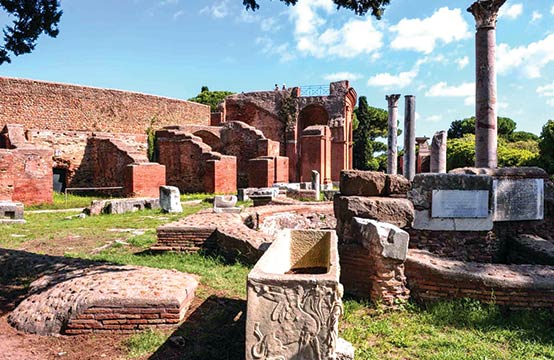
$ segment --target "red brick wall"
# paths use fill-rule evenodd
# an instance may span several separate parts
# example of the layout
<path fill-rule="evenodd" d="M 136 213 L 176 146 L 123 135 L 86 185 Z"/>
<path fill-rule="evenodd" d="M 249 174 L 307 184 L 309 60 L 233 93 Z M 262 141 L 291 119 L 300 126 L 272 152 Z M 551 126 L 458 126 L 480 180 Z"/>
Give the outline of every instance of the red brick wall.
<path fill-rule="evenodd" d="M 554 307 L 554 275 L 552 267 L 536 265 L 515 265 L 483 264 L 457 261 L 443 258 L 427 253 L 419 251 L 411 251 L 405 264 L 409 288 L 416 299 L 426 302 L 443 299 L 462 298 L 473 298 L 484 302 L 520 308 Z"/>
<path fill-rule="evenodd" d="M 305 131 L 301 138 L 301 175 L 300 182 L 311 182 L 312 170 L 318 171 L 320 175 L 320 180 L 322 184 L 331 181 L 331 148 L 330 129 L 325 126 L 314 126 L 305 130 Z"/>
<path fill-rule="evenodd" d="M 26 205 L 52 202 L 53 174 L 52 170 L 51 151 L 47 149 L 29 148 L 20 148 L 11 150 L 0 149 L 0 199 L 16 201 L 22 202 Z"/>
<path fill-rule="evenodd" d="M 164 166 L 157 163 L 141 163 L 139 164 L 131 164 L 126 166 L 125 171 L 125 196 L 130 197 L 159 197 L 159 187 L 165 185 L 165 181 L 166 175 Z"/>
<path fill-rule="evenodd" d="M 275 176 L 275 163 L 274 158 L 268 157 L 257 157 L 259 158 L 249 159 L 249 178 L 248 187 L 255 187 L 259 188 L 264 187 L 270 187 L 274 184 Z"/>
<path fill-rule="evenodd" d="M 156 133 L 157 139 L 158 159 L 159 163 L 166 166 L 166 184 L 173 186 L 177 186 L 182 193 L 205 192 L 214 193 L 236 193 L 236 158 L 229 156 L 224 156 L 216 152 L 212 152 L 210 147 L 202 142 L 201 138 L 182 132 L 174 130 L 163 130 Z"/>
<path fill-rule="evenodd" d="M 80 130 L 143 134 L 149 126 L 152 118 L 156 117 L 155 127 L 159 128 L 167 125 L 194 124 L 210 125 L 210 107 L 204 105 L 181 100 L 124 91 L 95 88 L 31 80 L 0 77 L 0 124 L 11 123 L 21 124 L 28 128 L 67 130 Z"/>

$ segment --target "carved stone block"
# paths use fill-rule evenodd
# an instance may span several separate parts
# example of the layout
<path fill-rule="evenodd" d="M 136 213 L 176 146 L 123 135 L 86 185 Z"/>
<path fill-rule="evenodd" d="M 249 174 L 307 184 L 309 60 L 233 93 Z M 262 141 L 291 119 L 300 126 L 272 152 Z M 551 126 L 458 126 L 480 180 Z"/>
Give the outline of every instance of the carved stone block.
<path fill-rule="evenodd" d="M 335 359 L 338 334 L 338 321 L 343 311 L 342 300 L 342 287 L 339 281 L 339 266 L 336 233 L 332 231 L 286 230 L 279 233 L 276 240 L 261 258 L 248 276 L 248 294 L 245 359 L 301 359 L 312 360 Z"/>

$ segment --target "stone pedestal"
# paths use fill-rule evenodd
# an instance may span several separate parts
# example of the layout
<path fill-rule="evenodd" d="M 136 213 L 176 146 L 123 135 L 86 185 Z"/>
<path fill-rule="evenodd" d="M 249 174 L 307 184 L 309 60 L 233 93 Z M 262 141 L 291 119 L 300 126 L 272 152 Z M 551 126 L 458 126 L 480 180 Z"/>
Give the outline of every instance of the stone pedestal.
<path fill-rule="evenodd" d="M 315 192 L 316 201 L 320 199 L 321 184 L 320 183 L 320 175 L 317 171 L 313 170 L 312 171 L 312 176 L 311 180 L 312 184 L 312 188 Z"/>
<path fill-rule="evenodd" d="M 398 101 L 400 97 L 400 94 L 395 94 L 391 95 L 387 95 L 386 99 L 388 103 L 388 134 L 387 167 L 387 174 L 397 174 L 397 169 L 398 165 L 397 160 L 397 147 L 398 121 L 397 117 L 398 113 Z"/>
<path fill-rule="evenodd" d="M 411 181 L 414 177 L 416 173 L 416 139 L 415 129 L 416 125 L 415 112 L 415 96 L 409 95 L 405 97 L 405 111 L 404 134 L 404 152 L 403 171 L 404 177 Z"/>
<path fill-rule="evenodd" d="M 447 173 L 447 131 L 441 131 L 434 134 L 431 145 L 431 150 L 430 173 Z"/>
<path fill-rule="evenodd" d="M 236 196 L 232 195 L 226 196 L 222 195 L 218 195 L 214 197 L 214 212 L 219 213 L 240 213 L 243 208 L 235 206 L 238 200 Z"/>
<path fill-rule="evenodd" d="M 248 291 L 245 358 L 249 360 L 260 359 L 308 359 L 312 360 L 335 359 L 338 339 L 338 322 L 343 311 L 342 300 L 342 287 L 339 282 L 339 266 L 336 233 L 331 231 L 286 230 L 279 233 L 277 238 L 248 275 Z"/>
<path fill-rule="evenodd" d="M 19 223 L 22 224 L 26 222 L 24 219 L 24 206 L 21 202 L 4 201 L 0 201 L 0 224 L 15 224 Z"/>
<path fill-rule="evenodd" d="M 162 211 L 170 213 L 179 213 L 183 212 L 180 200 L 180 193 L 178 188 L 173 186 L 160 186 L 159 190 L 160 192 L 160 206 Z"/>

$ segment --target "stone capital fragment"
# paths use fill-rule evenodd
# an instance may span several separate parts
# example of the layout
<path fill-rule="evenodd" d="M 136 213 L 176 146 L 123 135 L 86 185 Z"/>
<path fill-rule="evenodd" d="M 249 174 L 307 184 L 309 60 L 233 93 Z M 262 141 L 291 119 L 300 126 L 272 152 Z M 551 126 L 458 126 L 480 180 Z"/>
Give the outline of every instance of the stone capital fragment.
<path fill-rule="evenodd" d="M 404 261 L 407 256 L 409 238 L 409 234 L 398 227 L 388 223 L 380 222 L 374 220 L 354 217 L 352 225 L 353 229 L 354 237 L 359 236 L 361 244 L 371 252 L 377 249 L 383 257 L 396 260 Z"/>
<path fill-rule="evenodd" d="M 397 108 L 398 106 L 398 102 L 400 98 L 401 95 L 399 94 L 393 94 L 389 95 L 386 95 L 386 99 L 388 102 L 389 109 L 390 108 Z"/>
<path fill-rule="evenodd" d="M 485 28 L 495 28 L 496 26 L 498 14 L 500 8 L 507 0 L 477 0 L 466 10 L 474 16 L 476 23 L 476 29 Z"/>

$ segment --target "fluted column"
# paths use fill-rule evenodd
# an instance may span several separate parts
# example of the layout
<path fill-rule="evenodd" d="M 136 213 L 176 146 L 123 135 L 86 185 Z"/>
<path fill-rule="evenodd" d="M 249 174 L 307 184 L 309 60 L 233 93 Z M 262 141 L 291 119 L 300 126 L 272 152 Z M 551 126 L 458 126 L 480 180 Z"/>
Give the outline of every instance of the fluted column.
<path fill-rule="evenodd" d="M 398 101 L 400 97 L 400 94 L 394 94 L 390 95 L 386 95 L 386 99 L 388 103 L 388 139 L 387 162 L 387 174 L 397 174 L 397 136 L 398 130 L 397 126 L 398 106 Z"/>
<path fill-rule="evenodd" d="M 480 0 L 473 3 L 467 10 L 474 15 L 476 23 L 476 37 L 475 41 L 476 57 L 476 126 L 475 132 L 476 138 L 476 158 L 475 167 L 497 168 L 497 91 L 495 61 L 496 31 L 496 24 L 499 9 L 507 0 Z"/>

